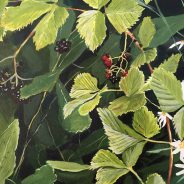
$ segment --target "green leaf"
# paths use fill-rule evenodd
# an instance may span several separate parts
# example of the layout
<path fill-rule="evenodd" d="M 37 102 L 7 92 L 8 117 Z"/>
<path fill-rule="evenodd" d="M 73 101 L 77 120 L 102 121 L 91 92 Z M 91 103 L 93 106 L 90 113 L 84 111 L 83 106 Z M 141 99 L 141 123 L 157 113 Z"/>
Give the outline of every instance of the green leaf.
<path fill-rule="evenodd" d="M 126 174 L 130 171 L 126 169 L 122 169 L 106 168 L 101 168 L 103 169 L 99 169 L 97 172 L 96 179 L 97 180 L 96 184 L 114 184 L 117 180 L 117 179 Z"/>
<path fill-rule="evenodd" d="M 107 150 L 99 150 L 95 156 L 93 158 L 91 162 L 91 168 L 93 169 L 97 169 L 103 167 L 107 167 L 118 168 L 118 169 L 122 168 L 126 168 L 126 167 L 122 161 L 114 154 Z"/>
<path fill-rule="evenodd" d="M 150 43 L 152 40 L 156 32 L 155 26 L 152 21 L 150 17 L 145 17 L 143 20 L 139 29 L 138 37 L 139 37 L 140 42 L 143 46 L 143 48 L 145 48 L 149 47 Z"/>
<path fill-rule="evenodd" d="M 105 131 L 106 135 L 108 136 L 110 148 L 113 152 L 117 154 L 121 154 L 123 152 L 128 148 L 145 139 L 140 135 L 138 134 L 132 129 L 120 121 L 112 112 L 107 109 L 102 109 L 98 108 L 98 112 L 103 124 Z"/>
<path fill-rule="evenodd" d="M 139 158 L 139 157 L 142 153 L 144 147 L 146 143 L 147 142 L 143 141 L 141 142 L 140 142 L 133 146 L 129 148 L 123 153 L 122 158 L 123 161 L 127 167 L 131 167 L 135 166 L 137 161 Z"/>
<path fill-rule="evenodd" d="M 146 101 L 145 96 L 144 94 L 137 94 L 130 97 L 124 96 L 123 96 L 116 99 L 110 103 L 109 109 L 117 116 L 124 114 L 128 112 L 134 112 L 140 108 L 145 105 Z"/>
<path fill-rule="evenodd" d="M 1 184 L 4 184 L 6 179 L 10 176 L 11 176 L 16 165 L 16 159 L 15 152 L 18 144 L 19 132 L 19 125 L 18 120 L 14 120 L 6 130 L 1 134 L 0 139 L 0 178 Z"/>
<path fill-rule="evenodd" d="M 144 63 L 149 63 L 153 61 L 156 57 L 157 55 L 157 51 L 154 47 L 154 49 L 150 49 L 142 51 L 138 50 L 139 49 L 134 47 L 132 51 L 132 55 L 134 56 L 133 61 L 131 66 L 137 67 L 141 67 L 139 66 L 146 64 Z"/>
<path fill-rule="evenodd" d="M 2 17 L 1 21 L 2 27 L 3 27 L 7 30 L 14 31 L 22 28 L 27 26 L 27 25 L 32 23 L 33 21 L 37 19 L 42 15 L 48 12 L 52 9 L 53 5 L 51 4 L 45 4 L 47 3 L 31 0 L 27 1 L 23 1 L 20 6 L 16 7 L 9 7 L 5 12 Z"/>
<path fill-rule="evenodd" d="M 160 106 L 163 112 L 173 112 L 180 108 L 184 103 L 182 99 L 182 89 L 181 84 L 172 73 L 165 70 L 161 68 L 157 69 L 156 68 L 154 72 L 152 75 L 150 85 L 151 89 L 153 90 L 160 104 Z"/>
<path fill-rule="evenodd" d="M 101 97 L 100 95 L 95 95 L 97 96 L 93 99 L 87 102 L 80 106 L 79 110 L 79 114 L 83 116 L 90 114 L 88 113 L 90 112 L 99 104 Z"/>
<path fill-rule="evenodd" d="M 79 113 L 79 109 L 78 108 L 74 110 L 71 115 L 64 119 L 62 123 L 62 127 L 69 132 L 76 133 L 82 132 L 90 127 L 91 123 L 92 123 L 92 119 L 90 118 L 89 114 L 88 114 L 84 116 L 83 116 Z"/>
<path fill-rule="evenodd" d="M 138 5 L 138 3 L 134 0 L 113 0 L 105 11 L 108 18 L 111 23 L 119 33 L 125 32 L 126 31 L 132 27 L 139 19 L 140 15 L 141 16 L 143 9 L 142 7 Z"/>
<path fill-rule="evenodd" d="M 180 54 L 177 54 L 173 55 L 163 62 L 159 67 L 160 68 L 162 68 L 170 72 L 175 73 L 178 67 L 178 65 L 182 55 Z"/>
<path fill-rule="evenodd" d="M 133 128 L 138 132 L 147 138 L 150 138 L 154 136 L 159 133 L 160 129 L 158 123 L 157 124 L 157 119 L 151 111 L 148 111 L 147 107 L 143 106 L 145 107 L 143 107 L 134 113 L 133 124 Z"/>
<path fill-rule="evenodd" d="M 175 130 L 181 140 L 183 140 L 184 136 L 184 122 L 183 124 L 184 120 L 184 108 L 181 109 L 175 114 L 174 119 L 174 124 Z"/>
<path fill-rule="evenodd" d="M 22 184 L 37 184 L 35 183 L 44 184 L 54 184 L 54 183 L 56 180 L 57 179 L 55 173 L 54 175 L 54 170 L 52 169 L 53 168 L 47 165 L 46 165 L 44 166 L 43 166 L 40 168 L 36 170 L 35 174 L 29 176 L 22 181 Z"/>
<path fill-rule="evenodd" d="M 58 100 L 59 110 L 59 119 L 62 126 L 66 131 L 74 133 L 81 132 L 85 130 L 90 127 L 92 121 L 89 115 L 83 116 L 80 115 L 78 109 L 74 110 L 74 112 L 69 116 L 65 119 L 64 118 L 63 109 L 65 105 L 69 100 L 69 95 L 66 89 L 62 84 L 58 82 L 56 86 L 56 92 Z"/>
<path fill-rule="evenodd" d="M 65 105 L 63 110 L 64 112 L 64 118 L 66 118 L 78 107 L 88 101 L 92 100 L 96 95 L 97 94 L 85 94 L 87 95 L 83 95 L 83 96 L 73 100 L 69 102 Z"/>
<path fill-rule="evenodd" d="M 30 97 L 31 96 L 36 95 L 42 92 L 50 92 L 52 90 L 56 83 L 59 77 L 61 71 L 57 70 L 59 71 L 50 72 L 52 73 L 47 73 L 43 75 L 35 77 L 32 82 L 31 84 L 27 85 L 21 89 L 21 97 L 22 99 L 26 99 Z"/>
<path fill-rule="evenodd" d="M 86 11 L 83 13 L 79 15 L 78 20 L 77 29 L 80 34 L 80 36 L 84 39 L 86 44 L 89 48 L 90 50 L 94 52 L 95 49 L 102 44 L 106 36 L 106 32 L 105 17 L 100 11 L 92 10 L 88 11 Z"/>
<path fill-rule="evenodd" d="M 153 0 L 144 0 L 146 4 L 148 4 Z"/>
<path fill-rule="evenodd" d="M 60 170 L 60 171 L 75 172 L 79 172 L 85 170 L 89 170 L 89 165 L 83 165 L 76 163 L 72 162 L 58 161 L 47 161 L 47 165 L 48 164 L 54 169 Z"/>
<path fill-rule="evenodd" d="M 153 174 L 149 175 L 147 179 L 146 184 L 165 184 L 165 183 L 161 176 L 160 175 L 155 173 L 156 174 Z"/>
<path fill-rule="evenodd" d="M 100 9 L 107 4 L 110 0 L 82 0 L 88 4 L 90 4 L 88 5 L 96 9 Z"/>
<path fill-rule="evenodd" d="M 144 83 L 144 76 L 143 72 L 140 71 L 136 68 L 131 68 L 129 72 L 127 77 L 122 78 L 119 84 L 120 85 L 120 89 L 121 89 L 125 92 L 126 96 L 129 96 L 134 95 L 140 93 L 139 90 L 143 87 Z"/>
<path fill-rule="evenodd" d="M 65 22 L 69 15 L 66 9 L 62 7 L 54 6 L 53 7 L 51 11 L 51 12 L 44 16 L 37 26 L 36 25 L 35 32 L 36 32 L 34 38 L 33 36 L 34 43 L 35 41 L 36 49 L 38 50 L 50 44 L 54 43 L 57 36 L 58 30 Z"/>
<path fill-rule="evenodd" d="M 89 73 L 84 73 L 77 75 L 77 76 L 74 80 L 74 85 L 72 87 L 70 94 L 71 98 L 78 98 L 82 96 L 87 94 L 94 93 L 98 92 L 99 90 L 97 86 L 97 80 L 94 76 L 93 78 Z"/>
<path fill-rule="evenodd" d="M 155 25 L 156 29 L 156 33 L 150 45 L 151 48 L 155 48 L 165 43 L 178 31 L 183 29 L 184 28 L 184 24 L 183 20 L 184 18 L 184 14 L 179 14 L 181 15 L 177 15 L 168 17 L 164 17 L 165 20 L 163 22 L 163 17 L 161 17 L 153 19 L 152 20 Z"/>
<path fill-rule="evenodd" d="M 1 0 L 0 5 L 0 17 L 1 17 L 4 10 L 8 3 L 8 0 Z"/>

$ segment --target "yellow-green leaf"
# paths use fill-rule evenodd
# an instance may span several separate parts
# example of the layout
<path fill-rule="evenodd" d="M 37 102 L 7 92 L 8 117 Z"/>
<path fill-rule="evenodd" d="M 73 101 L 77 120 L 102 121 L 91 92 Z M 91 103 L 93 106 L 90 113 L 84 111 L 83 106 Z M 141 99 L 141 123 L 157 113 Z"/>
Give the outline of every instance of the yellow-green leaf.
<path fill-rule="evenodd" d="M 45 4 L 47 3 L 31 0 L 27 1 L 22 2 L 20 6 L 16 7 L 11 7 L 7 8 L 7 9 L 3 15 L 1 21 L 2 27 L 3 27 L 7 30 L 14 31 L 20 29 L 21 29 L 31 23 L 42 15 L 48 12 L 52 9 L 53 5 L 51 4 Z"/>
<path fill-rule="evenodd" d="M 120 89 L 122 89 L 126 95 L 127 96 L 129 96 L 140 93 L 140 89 L 143 87 L 144 83 L 144 76 L 143 72 L 140 71 L 136 68 L 131 68 L 129 72 L 128 71 L 128 76 L 124 78 L 122 78 L 119 84 L 120 85 Z"/>
<path fill-rule="evenodd" d="M 82 0 L 88 4 L 90 4 L 88 5 L 96 9 L 100 9 L 107 4 L 110 0 Z"/>
<path fill-rule="evenodd" d="M 33 36 L 34 43 L 35 41 L 36 49 L 38 50 L 50 44 L 54 43 L 57 36 L 58 30 L 65 22 L 69 15 L 66 9 L 62 7 L 60 7 L 54 6 L 51 12 L 44 16 L 37 26 L 36 25 L 35 32 L 36 32 L 34 38 Z"/>
<path fill-rule="evenodd" d="M 110 4 L 106 10 L 106 14 L 108 18 L 111 23 L 119 33 L 125 32 L 126 31 L 132 27 L 139 19 L 139 18 L 141 15 L 144 8 L 138 5 L 137 1 L 133 0 L 113 0 Z"/>
<path fill-rule="evenodd" d="M 102 44 L 106 36 L 106 32 L 105 17 L 100 11 L 94 10 L 89 10 L 91 11 L 86 11 L 83 13 L 79 15 L 78 20 L 77 29 L 80 34 L 80 36 L 84 39 L 86 44 L 89 48 L 92 52 L 93 51 L 99 46 Z"/>

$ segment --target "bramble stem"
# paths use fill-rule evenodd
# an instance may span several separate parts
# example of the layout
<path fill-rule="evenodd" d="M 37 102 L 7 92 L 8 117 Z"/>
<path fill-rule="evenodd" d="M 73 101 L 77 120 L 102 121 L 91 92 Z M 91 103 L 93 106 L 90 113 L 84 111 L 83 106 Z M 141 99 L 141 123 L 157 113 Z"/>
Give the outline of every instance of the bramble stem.
<path fill-rule="evenodd" d="M 129 168 L 129 171 L 133 173 L 131 174 L 135 174 L 134 175 L 138 180 L 141 184 L 145 184 L 144 183 L 143 181 L 137 173 L 137 172 L 134 171 L 133 168 Z"/>
<path fill-rule="evenodd" d="M 168 176 L 167 180 L 167 184 L 170 184 L 171 182 L 172 173 L 173 163 L 173 153 L 172 152 L 173 148 L 171 144 L 172 142 L 172 135 L 171 131 L 170 122 L 168 117 L 166 117 L 166 123 L 168 134 L 170 145 L 170 150 L 169 165 Z"/>

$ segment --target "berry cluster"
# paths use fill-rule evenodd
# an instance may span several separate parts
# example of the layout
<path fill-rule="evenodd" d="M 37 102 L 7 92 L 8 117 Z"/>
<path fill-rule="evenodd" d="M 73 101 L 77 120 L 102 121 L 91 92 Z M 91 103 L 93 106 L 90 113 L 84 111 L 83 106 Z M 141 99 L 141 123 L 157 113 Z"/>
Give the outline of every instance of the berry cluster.
<path fill-rule="evenodd" d="M 55 49 L 55 51 L 61 54 L 65 52 L 68 52 L 70 50 L 71 46 L 71 42 L 66 40 L 67 39 L 61 39 L 61 40 L 56 42 L 56 45 L 54 49 Z"/>
<path fill-rule="evenodd" d="M 20 90 L 24 85 L 23 81 L 21 80 L 18 81 L 18 85 L 16 85 L 15 81 L 11 80 L 9 80 L 11 75 L 7 71 L 3 70 L 0 73 L 0 93 L 2 94 L 6 94 L 10 96 L 16 103 L 21 103 L 26 102 L 20 98 Z"/>
<path fill-rule="evenodd" d="M 128 71 L 121 68 L 117 62 L 116 65 L 113 65 L 113 63 L 112 59 L 110 55 L 106 53 L 107 54 L 102 55 L 101 59 L 104 64 L 106 67 L 106 78 L 112 82 L 113 84 L 117 82 L 119 82 L 121 77 L 126 77 L 128 75 Z M 129 57 L 126 53 L 126 56 L 125 57 Z M 127 58 L 123 58 L 125 59 Z"/>

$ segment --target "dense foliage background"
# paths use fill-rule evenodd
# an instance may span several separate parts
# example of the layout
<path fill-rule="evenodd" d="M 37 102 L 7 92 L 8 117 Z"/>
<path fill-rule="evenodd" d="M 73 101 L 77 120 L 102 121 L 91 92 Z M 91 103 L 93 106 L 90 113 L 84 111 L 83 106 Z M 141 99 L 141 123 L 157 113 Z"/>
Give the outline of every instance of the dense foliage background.
<path fill-rule="evenodd" d="M 182 107 L 184 103 L 179 94 L 175 94 L 180 87 L 178 83 L 184 79 L 184 65 L 182 50 L 175 48 L 169 50 L 169 46 L 183 39 L 184 17 L 184 5 L 182 1 L 163 0 L 159 1 L 126 0 L 125 4 L 120 6 L 124 11 L 135 5 L 135 15 L 124 17 L 118 26 L 120 19 L 115 20 L 112 10 L 105 10 L 113 3 L 123 4 L 123 0 L 115 0 L 107 1 L 99 7 L 95 8 L 93 1 L 74 0 L 70 1 L 62 0 L 56 1 L 38 0 L 11 1 L 1 0 L 0 5 L 0 36 L 1 40 L 0 47 L 1 90 L 0 103 L 0 183 L 47 184 L 59 183 L 68 184 L 89 184 L 96 183 L 96 176 L 99 184 L 119 183 L 123 184 L 130 183 L 135 184 L 142 181 L 136 179 L 136 173 L 148 184 L 158 183 L 163 184 L 167 181 L 169 168 L 170 148 L 169 144 L 153 144 L 141 137 L 143 135 L 148 139 L 154 136 L 154 140 L 167 141 L 182 140 L 184 135 L 183 124 L 183 113 L 179 118 L 178 126 L 171 124 L 172 140 L 168 140 L 168 131 L 166 127 L 161 129 L 157 124 L 157 111 L 169 112 L 173 117 L 177 110 Z M 117 116 L 125 124 L 132 128 L 132 124 L 136 112 L 138 123 L 145 121 L 153 123 L 144 131 L 144 124 L 142 134 L 137 123 L 133 125 L 134 130 L 122 127 L 122 133 L 141 140 L 128 146 L 125 138 L 114 146 L 113 141 L 117 141 L 118 137 L 111 138 L 112 131 L 106 128 L 110 127 L 108 118 L 118 123 Z M 116 76 L 118 81 L 111 81 L 107 76 L 107 68 L 101 60 L 103 54 L 109 54 L 116 66 L 128 72 L 129 79 L 122 84 L 124 91 L 123 95 L 134 99 L 125 101 L 117 108 L 115 103 L 108 104 L 121 97 L 123 91 L 118 91 L 120 77 L 122 80 L 128 76 Z M 151 91 L 149 82 L 145 82 L 152 74 L 152 79 L 167 83 L 171 82 L 173 96 L 181 101 L 173 105 L 173 99 L 169 98 L 168 106 L 164 108 L 158 101 L 161 97 L 156 93 L 160 90 L 151 83 Z M 84 21 L 80 16 L 83 10 L 100 9 L 98 20 L 90 21 L 88 15 L 84 15 Z M 63 39 L 69 41 L 71 45 L 67 51 L 56 52 L 56 42 Z M 173 173 L 171 180 L 171 184 L 184 183 L 184 176 L 176 176 L 178 169 L 172 166 Z M 79 98 L 79 106 L 91 100 L 97 100 L 81 108 L 77 106 L 73 112 L 68 112 L 75 108 L 69 102 Z M 129 53 L 126 57 L 128 64 L 120 65 L 118 57 L 123 55 Z M 53 3 L 57 4 L 62 9 L 49 8 Z M 179 156 L 174 154 L 174 164 L 179 162 Z M 119 26 L 124 20 L 128 20 L 127 25 Z M 106 173 L 99 172 L 105 169 L 113 169 Z M 103 21 L 103 13 L 110 16 Z M 149 62 L 154 70 L 159 67 L 154 73 L 148 64 Z M 93 96 L 85 96 L 86 102 L 81 95 L 89 94 Z M 50 16 L 49 20 L 43 21 L 45 16 Z M 101 160 L 107 165 L 98 165 Z M 45 4 L 41 9 L 37 3 Z M 168 64 L 160 67 L 167 59 Z M 40 15 L 34 15 L 34 10 L 37 14 L 40 10 Z M 137 130 L 136 134 L 129 132 Z M 61 15 L 55 11 L 62 11 Z M 103 109 L 108 107 L 111 111 Z M 54 163 L 53 161 L 66 161 Z M 128 172 L 127 167 L 133 172 Z M 92 168 L 88 169 L 91 163 Z M 92 90 L 87 88 L 92 86 Z M 120 164 L 124 152 L 123 160 Z"/>

